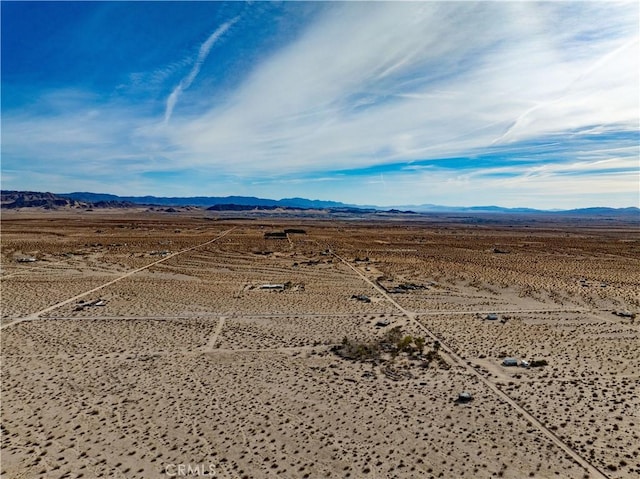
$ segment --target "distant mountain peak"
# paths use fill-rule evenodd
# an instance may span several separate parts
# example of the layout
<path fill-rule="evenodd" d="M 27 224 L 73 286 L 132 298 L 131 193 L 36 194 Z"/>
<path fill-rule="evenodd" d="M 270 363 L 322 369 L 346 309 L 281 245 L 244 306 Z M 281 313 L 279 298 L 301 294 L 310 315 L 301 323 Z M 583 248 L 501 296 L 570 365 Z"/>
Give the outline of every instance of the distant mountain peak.
<path fill-rule="evenodd" d="M 0 194 L 0 206 L 4 209 L 33 208 L 56 209 L 77 209 L 100 208 L 119 208 L 135 206 L 133 203 L 122 202 L 113 200 L 107 201 L 103 200 L 94 202 L 80 200 L 48 192 L 16 191 L 2 190 Z"/>

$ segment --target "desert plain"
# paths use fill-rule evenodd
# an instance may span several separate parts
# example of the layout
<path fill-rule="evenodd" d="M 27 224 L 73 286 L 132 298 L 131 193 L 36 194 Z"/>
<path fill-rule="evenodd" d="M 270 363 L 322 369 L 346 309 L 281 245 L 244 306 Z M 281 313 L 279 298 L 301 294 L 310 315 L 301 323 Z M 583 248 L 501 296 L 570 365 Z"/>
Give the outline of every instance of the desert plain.
<path fill-rule="evenodd" d="M 152 478 L 185 477 L 256 478 L 628 478 L 640 476 L 640 307 L 640 236 L 637 222 L 535 217 L 386 215 L 362 217 L 247 213 L 242 216 L 196 210 L 171 212 L 140 210 L 60 211 L 21 210 L 2 212 L 1 233 L 1 478 Z M 414 339 L 415 351 L 388 345 L 370 355 L 368 346 L 383 343 L 393 329 Z M 519 366 L 503 366 L 504 357 L 517 359 Z M 358 355 L 341 354 L 350 343 Z M 461 392 L 469 392 L 473 400 L 459 400 Z"/>

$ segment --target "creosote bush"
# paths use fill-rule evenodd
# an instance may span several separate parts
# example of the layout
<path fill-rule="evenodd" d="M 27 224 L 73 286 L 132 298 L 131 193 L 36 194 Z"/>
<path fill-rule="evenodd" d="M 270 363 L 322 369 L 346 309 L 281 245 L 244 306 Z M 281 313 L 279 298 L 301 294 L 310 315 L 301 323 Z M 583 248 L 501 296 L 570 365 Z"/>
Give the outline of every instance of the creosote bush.
<path fill-rule="evenodd" d="M 365 342 L 361 341 L 351 340 L 345 336 L 342 341 L 342 345 L 333 347 L 333 352 L 342 358 L 361 361 L 385 362 L 384 353 L 390 355 L 392 359 L 403 353 L 410 359 L 421 359 L 428 363 L 435 359 L 439 358 L 439 343 L 436 342 L 431 350 L 424 352 L 426 340 L 422 337 L 414 337 L 410 335 L 403 335 L 400 325 L 388 330 L 380 339 Z"/>

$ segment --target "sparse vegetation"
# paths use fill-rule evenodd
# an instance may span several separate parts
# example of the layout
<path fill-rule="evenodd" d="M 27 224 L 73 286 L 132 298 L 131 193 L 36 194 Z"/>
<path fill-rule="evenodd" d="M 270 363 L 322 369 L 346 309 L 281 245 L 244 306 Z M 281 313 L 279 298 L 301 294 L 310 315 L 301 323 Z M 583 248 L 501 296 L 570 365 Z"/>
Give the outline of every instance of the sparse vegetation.
<path fill-rule="evenodd" d="M 344 337 L 340 346 L 333 346 L 333 352 L 342 358 L 365 362 L 369 361 L 382 364 L 393 361 L 401 355 L 410 361 L 419 361 L 426 367 L 433 361 L 437 361 L 442 365 L 447 365 L 439 354 L 440 344 L 436 341 L 430 351 L 424 352 L 425 338 L 416 336 L 404 335 L 400 326 L 396 326 L 388 331 L 379 339 L 367 341 L 357 341 Z"/>
<path fill-rule="evenodd" d="M 545 359 L 538 360 L 534 359 L 533 358 L 530 362 L 530 367 L 534 368 L 539 367 L 543 367 L 548 365 L 548 361 Z"/>
<path fill-rule="evenodd" d="M 609 314 L 611 310 L 637 312 L 637 274 L 630 259 L 640 244 L 623 231 L 600 233 L 596 227 L 578 239 L 532 228 L 459 228 L 453 224 L 362 227 L 330 220 L 303 223 L 309 235 L 289 237 L 290 241 L 265 240 L 263 233 L 300 225 L 299 219 L 232 222 L 239 227 L 219 241 L 169 259 L 79 299 L 88 302 L 104 297 L 106 306 L 73 311 L 80 301 L 63 304 L 34 320 L 11 325 L 2 331 L 3 395 L 2 447 L 4 476 L 13 477 L 27 470 L 44 477 L 80 476 L 95 477 L 162 475 L 161 466 L 189 458 L 212 458 L 221 477 L 413 477 L 581 477 L 584 471 L 528 421 L 457 367 L 445 371 L 449 348 L 517 401 L 583 457 L 615 479 L 638 474 L 638 422 L 631 413 L 639 404 L 632 366 L 638 362 L 637 329 L 628 317 Z M 149 254 L 170 245 L 172 253 L 192 248 L 230 228 L 224 219 L 199 219 L 158 211 L 147 216 L 75 215 L 84 221 L 65 221 L 62 214 L 26 220 L 17 214 L 3 220 L 3 321 L 12 321 L 87 291 L 161 258 Z M 426 284 L 391 297 L 443 342 L 434 341 L 349 266 L 373 281 L 384 274 L 387 288 Z M 514 358 L 545 358 L 548 367 L 504 369 L 495 358 L 502 352 Z M 478 320 L 492 310 L 514 311 L 506 324 Z M 478 398 L 468 407 L 451 407 L 460 391 L 471 391 Z M 260 291 L 259 284 L 284 284 L 283 293 Z M 487 254 L 493 244 L 508 247 L 512 254 Z M 337 339 L 349 361 L 330 352 Z M 15 257 L 38 257 L 36 265 L 17 263 Z M 580 286 L 579 274 L 590 274 L 588 287 Z M 370 298 L 370 302 L 349 300 L 352 295 Z M 345 257 L 346 265 L 326 251 Z"/>

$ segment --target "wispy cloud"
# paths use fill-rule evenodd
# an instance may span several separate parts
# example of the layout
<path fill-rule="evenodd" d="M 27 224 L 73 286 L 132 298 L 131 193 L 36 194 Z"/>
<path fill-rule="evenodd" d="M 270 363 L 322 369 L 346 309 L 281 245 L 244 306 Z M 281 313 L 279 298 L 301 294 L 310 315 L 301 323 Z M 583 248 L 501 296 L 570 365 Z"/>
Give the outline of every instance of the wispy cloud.
<path fill-rule="evenodd" d="M 194 120 L 176 125 L 174 140 L 194 152 L 194 156 L 228 160 L 231 155 L 236 171 L 300 171 L 334 169 L 346 163 L 351 167 L 453 155 L 505 141 L 514 142 L 579 126 L 637 122 L 637 106 L 628 100 L 637 96 L 637 31 L 627 32 L 629 20 L 616 17 L 620 29 L 598 43 L 573 43 L 574 55 L 569 55 L 562 40 L 571 28 L 573 36 L 584 34 L 584 27 L 562 19 L 533 26 L 523 19 L 553 16 L 546 5 L 542 12 L 534 11 L 537 4 L 494 4 L 484 5 L 423 3 L 367 5 L 366 11 L 360 5 L 340 4 L 309 30 L 300 40 L 263 61 L 225 104 Z M 592 68 L 607 56 L 606 68 Z M 609 21 L 605 15 L 596 22 Z M 620 45 L 636 45 L 625 49 Z"/>
<path fill-rule="evenodd" d="M 164 120 L 165 124 L 169 122 L 179 96 L 185 90 L 189 88 L 198 75 L 214 44 L 238 21 L 239 17 L 235 17 L 219 26 L 202 44 L 200 47 L 197 58 L 190 71 L 173 90 L 166 100 L 166 106 Z"/>

